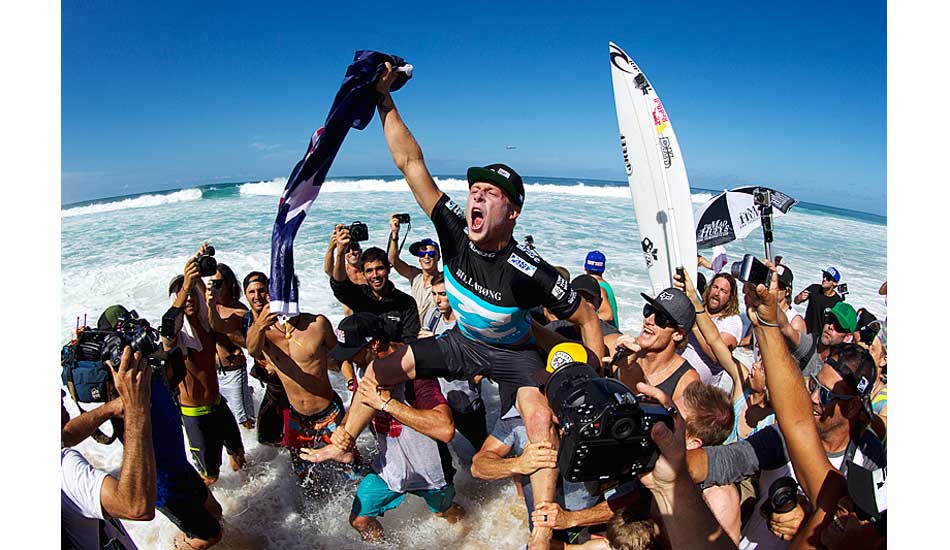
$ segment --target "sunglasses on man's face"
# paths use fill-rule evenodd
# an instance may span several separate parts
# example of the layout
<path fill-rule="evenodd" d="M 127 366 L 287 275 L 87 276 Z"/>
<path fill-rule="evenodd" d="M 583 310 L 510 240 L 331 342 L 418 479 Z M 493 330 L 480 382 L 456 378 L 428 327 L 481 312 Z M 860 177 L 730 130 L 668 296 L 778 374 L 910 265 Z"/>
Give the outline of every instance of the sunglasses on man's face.
<path fill-rule="evenodd" d="M 223 288 L 224 283 L 223 279 L 211 279 L 210 282 L 211 288 L 215 289 L 219 289 Z"/>
<path fill-rule="evenodd" d="M 842 400 L 846 401 L 858 398 L 856 396 L 837 393 L 833 391 L 819 382 L 816 376 L 813 375 L 808 378 L 808 390 L 810 394 L 815 392 L 816 388 L 818 391 L 820 405 L 825 406 L 835 400 Z"/>
<path fill-rule="evenodd" d="M 828 281 L 832 281 L 833 283 L 833 277 L 826 273 L 824 273 L 823 276 L 823 280 Z"/>
<path fill-rule="evenodd" d="M 650 303 L 644 305 L 643 314 L 644 320 L 652 315 L 654 316 L 654 324 L 661 328 L 677 328 L 678 326 L 677 322 L 670 317 L 664 312 L 655 308 Z"/>
<path fill-rule="evenodd" d="M 849 333 L 841 324 L 835 315 L 831 313 L 825 315 L 824 322 L 826 325 L 831 324 L 836 332 L 843 334 Z"/>
<path fill-rule="evenodd" d="M 424 251 L 419 251 L 418 254 L 419 257 L 434 257 L 439 253 L 435 250 L 426 250 Z"/>

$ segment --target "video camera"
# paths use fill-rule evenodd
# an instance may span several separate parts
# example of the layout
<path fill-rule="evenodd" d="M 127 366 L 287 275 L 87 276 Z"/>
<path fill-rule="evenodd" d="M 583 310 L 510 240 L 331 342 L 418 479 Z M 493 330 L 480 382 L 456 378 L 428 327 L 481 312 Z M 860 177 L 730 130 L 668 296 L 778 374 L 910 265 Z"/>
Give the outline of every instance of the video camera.
<path fill-rule="evenodd" d="M 134 310 L 116 319 L 114 330 L 85 327 L 79 328 L 75 339 L 63 348 L 61 358 L 63 383 L 69 387 L 75 401 L 86 402 L 105 402 L 114 397 L 111 387 L 111 378 L 106 371 L 107 367 L 118 372 L 123 351 L 126 346 L 146 357 L 148 364 L 155 373 L 163 372 L 165 368 L 172 368 L 175 374 L 184 370 L 184 357 L 179 347 L 166 353 L 162 348 L 158 331 L 151 327 L 147 320 L 139 318 Z"/>
<path fill-rule="evenodd" d="M 558 467 L 563 477 L 571 482 L 590 481 L 633 476 L 641 472 L 651 470 L 660 454 L 650 435 L 653 426 L 661 420 L 673 431 L 673 419 L 658 401 L 642 395 L 637 396 L 625 385 L 617 380 L 599 377 L 590 365 L 574 361 L 555 370 L 546 384 L 545 391 L 548 401 L 562 428 L 561 443 L 558 455 Z"/>
<path fill-rule="evenodd" d="M 835 291 L 839 296 L 843 297 L 849 293 L 848 287 L 848 283 L 840 283 L 835 286 Z"/>
<path fill-rule="evenodd" d="M 366 224 L 360 221 L 354 221 L 348 228 L 349 234 L 352 241 L 357 242 L 367 241 L 369 239 L 368 228 Z"/>

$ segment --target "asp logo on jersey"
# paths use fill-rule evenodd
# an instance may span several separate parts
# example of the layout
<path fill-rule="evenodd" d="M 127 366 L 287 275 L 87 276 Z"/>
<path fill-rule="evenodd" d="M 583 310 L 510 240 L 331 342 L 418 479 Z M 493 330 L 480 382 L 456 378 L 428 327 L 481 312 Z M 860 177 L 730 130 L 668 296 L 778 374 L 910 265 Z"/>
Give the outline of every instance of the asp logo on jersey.
<path fill-rule="evenodd" d="M 516 255 L 512 254 L 508 259 L 508 263 L 510 264 L 523 273 L 530 277 L 534 275 L 537 270 L 536 266 L 531 264 L 522 258 Z"/>

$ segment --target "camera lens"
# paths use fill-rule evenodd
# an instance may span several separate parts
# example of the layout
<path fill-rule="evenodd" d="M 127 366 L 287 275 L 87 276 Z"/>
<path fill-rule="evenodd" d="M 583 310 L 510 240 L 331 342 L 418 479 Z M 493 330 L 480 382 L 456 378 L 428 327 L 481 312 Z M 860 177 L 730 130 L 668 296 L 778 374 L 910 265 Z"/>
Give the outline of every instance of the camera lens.
<path fill-rule="evenodd" d="M 785 476 L 773 482 L 769 489 L 769 502 L 774 513 L 786 513 L 794 509 L 797 504 L 798 485 L 795 479 L 789 476 Z"/>

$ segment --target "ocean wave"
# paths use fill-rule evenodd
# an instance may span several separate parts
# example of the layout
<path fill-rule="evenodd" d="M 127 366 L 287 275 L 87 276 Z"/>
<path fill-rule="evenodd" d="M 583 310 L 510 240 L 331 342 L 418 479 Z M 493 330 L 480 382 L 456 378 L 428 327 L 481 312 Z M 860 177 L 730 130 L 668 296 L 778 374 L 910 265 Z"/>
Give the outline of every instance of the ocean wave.
<path fill-rule="evenodd" d="M 607 186 L 591 185 L 579 181 L 573 185 L 546 183 L 529 183 L 524 187 L 528 195 L 535 193 L 598 197 L 631 198 L 628 186 Z M 348 192 L 408 192 L 409 189 L 404 179 L 390 180 L 379 178 L 368 178 L 356 180 L 327 180 L 322 187 L 321 193 Z M 239 186 L 240 195 L 280 196 L 286 186 L 287 178 L 277 178 L 272 180 L 246 183 Z M 440 189 L 448 192 L 468 190 L 467 180 L 453 178 L 436 178 L 436 182 Z M 706 203 L 713 195 L 709 193 L 697 193 L 692 195 L 692 203 Z"/>
<path fill-rule="evenodd" d="M 61 210 L 61 217 L 68 217 L 135 208 L 149 207 L 201 199 L 203 192 L 199 189 L 184 189 L 168 194 L 148 194 L 113 202 L 99 203 Z"/>

